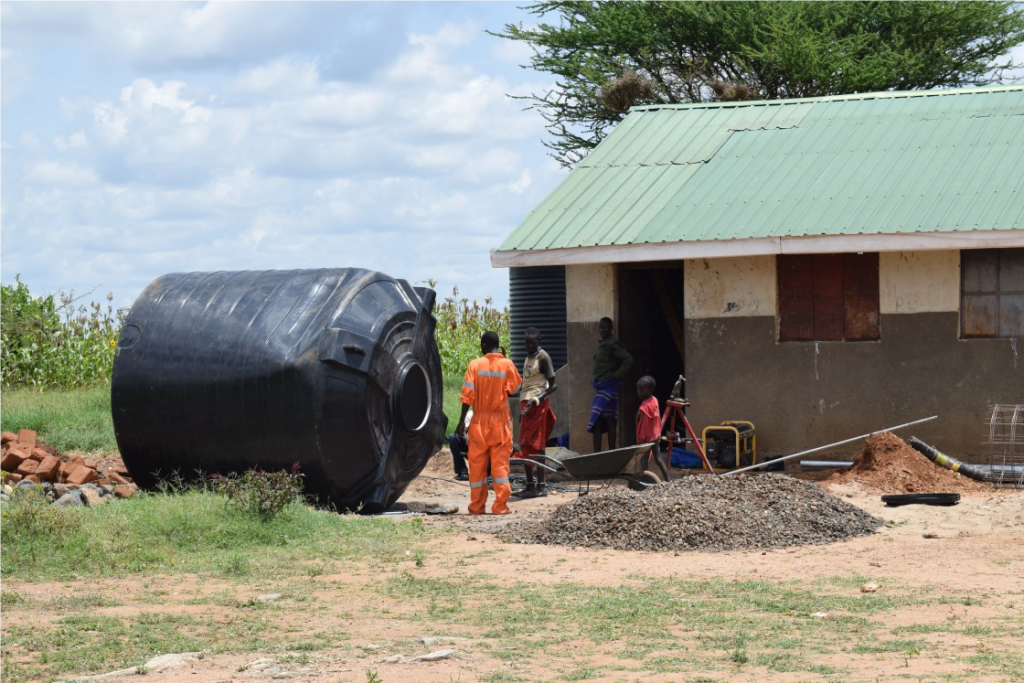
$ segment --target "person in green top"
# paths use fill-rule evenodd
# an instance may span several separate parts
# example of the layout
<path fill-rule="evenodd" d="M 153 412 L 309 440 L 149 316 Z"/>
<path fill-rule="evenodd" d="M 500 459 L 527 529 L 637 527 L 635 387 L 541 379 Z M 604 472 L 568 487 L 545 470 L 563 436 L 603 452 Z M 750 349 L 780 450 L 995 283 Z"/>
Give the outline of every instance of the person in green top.
<path fill-rule="evenodd" d="M 600 340 L 594 357 L 593 374 L 593 384 L 595 393 L 586 431 L 593 433 L 593 452 L 601 451 L 602 434 L 608 433 L 608 450 L 616 448 L 616 432 L 618 416 L 618 398 L 621 391 L 623 377 L 632 364 L 633 358 L 612 335 L 613 321 L 606 316 L 599 321 L 598 329 Z"/>

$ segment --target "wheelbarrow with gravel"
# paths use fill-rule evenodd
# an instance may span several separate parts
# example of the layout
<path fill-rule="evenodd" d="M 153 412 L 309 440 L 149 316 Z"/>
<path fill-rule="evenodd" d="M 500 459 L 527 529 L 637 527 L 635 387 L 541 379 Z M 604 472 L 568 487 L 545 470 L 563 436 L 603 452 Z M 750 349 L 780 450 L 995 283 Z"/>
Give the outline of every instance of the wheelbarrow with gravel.
<path fill-rule="evenodd" d="M 570 482 L 587 483 L 596 481 L 625 480 L 631 490 L 644 490 L 660 482 L 661 478 L 649 470 L 638 473 L 625 471 L 628 465 L 636 458 L 643 455 L 656 445 L 654 442 L 588 454 L 574 454 L 558 458 L 545 455 L 531 455 L 529 459 L 518 457 L 510 459 L 510 465 L 533 465 L 560 476 Z"/>

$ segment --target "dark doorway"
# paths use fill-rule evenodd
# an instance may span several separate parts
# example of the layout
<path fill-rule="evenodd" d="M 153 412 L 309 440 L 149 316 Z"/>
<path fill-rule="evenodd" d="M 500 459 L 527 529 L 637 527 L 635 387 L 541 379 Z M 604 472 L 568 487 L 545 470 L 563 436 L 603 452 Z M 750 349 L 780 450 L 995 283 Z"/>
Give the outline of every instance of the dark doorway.
<path fill-rule="evenodd" d="M 637 380 L 644 375 L 651 375 L 657 382 L 656 395 L 662 410 L 679 375 L 685 375 L 683 301 L 684 291 L 683 262 L 655 262 L 640 264 L 620 264 L 618 273 L 619 297 L 618 305 L 619 319 L 616 323 L 619 340 L 634 357 L 633 366 L 624 378 L 620 435 L 620 444 L 633 444 L 635 440 L 635 417 L 639 407 L 636 389 Z"/>

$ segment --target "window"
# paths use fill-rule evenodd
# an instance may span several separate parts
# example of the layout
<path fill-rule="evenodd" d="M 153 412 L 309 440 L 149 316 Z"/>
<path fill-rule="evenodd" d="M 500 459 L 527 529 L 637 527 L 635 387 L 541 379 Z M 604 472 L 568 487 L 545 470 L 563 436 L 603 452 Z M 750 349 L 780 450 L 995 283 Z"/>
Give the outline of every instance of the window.
<path fill-rule="evenodd" d="M 779 341 L 870 341 L 879 339 L 879 302 L 878 253 L 852 254 L 781 255 L 777 257 L 779 313 Z"/>
<path fill-rule="evenodd" d="M 1024 248 L 1000 249 L 965 250 L 961 252 L 961 271 L 962 279 L 961 318 L 963 338 L 1007 337 L 1024 337 Z"/>

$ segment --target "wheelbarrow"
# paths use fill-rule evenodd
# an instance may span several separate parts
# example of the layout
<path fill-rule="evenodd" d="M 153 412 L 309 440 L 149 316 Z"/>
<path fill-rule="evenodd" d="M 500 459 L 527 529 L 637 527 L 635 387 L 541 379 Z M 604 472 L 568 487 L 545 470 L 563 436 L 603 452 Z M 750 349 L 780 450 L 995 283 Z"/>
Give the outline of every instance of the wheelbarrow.
<path fill-rule="evenodd" d="M 567 457 L 559 458 L 543 455 L 533 455 L 528 458 L 511 458 L 510 465 L 532 465 L 562 476 L 567 476 L 568 480 L 581 483 L 595 481 L 621 479 L 626 481 L 630 489 L 640 491 L 662 481 L 654 472 L 646 471 L 639 474 L 623 472 L 625 468 L 635 457 L 643 455 L 656 445 L 653 442 L 589 454 L 575 454 Z"/>

